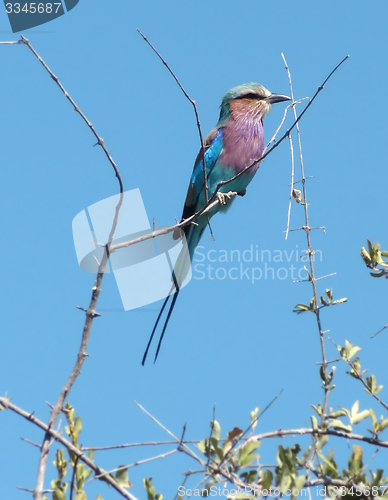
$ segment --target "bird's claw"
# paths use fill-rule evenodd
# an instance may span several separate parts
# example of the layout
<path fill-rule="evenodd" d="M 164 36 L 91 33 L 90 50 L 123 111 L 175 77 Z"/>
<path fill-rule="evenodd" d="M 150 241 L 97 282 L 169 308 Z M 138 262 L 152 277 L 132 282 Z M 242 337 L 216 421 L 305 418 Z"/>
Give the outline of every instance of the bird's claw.
<path fill-rule="evenodd" d="M 227 200 L 230 200 L 231 198 L 231 196 L 227 193 L 225 193 L 217 192 L 217 196 L 219 204 L 221 205 L 225 205 L 227 204 Z"/>

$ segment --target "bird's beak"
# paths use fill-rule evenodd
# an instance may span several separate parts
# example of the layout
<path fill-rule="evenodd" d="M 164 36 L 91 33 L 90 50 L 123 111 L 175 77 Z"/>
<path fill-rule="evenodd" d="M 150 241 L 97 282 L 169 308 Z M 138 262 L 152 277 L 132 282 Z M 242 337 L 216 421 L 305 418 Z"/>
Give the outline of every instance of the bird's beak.
<path fill-rule="evenodd" d="M 272 104 L 284 101 L 291 100 L 291 98 L 287 96 L 279 94 L 272 94 L 266 98 L 265 99 L 266 102 L 270 104 Z"/>

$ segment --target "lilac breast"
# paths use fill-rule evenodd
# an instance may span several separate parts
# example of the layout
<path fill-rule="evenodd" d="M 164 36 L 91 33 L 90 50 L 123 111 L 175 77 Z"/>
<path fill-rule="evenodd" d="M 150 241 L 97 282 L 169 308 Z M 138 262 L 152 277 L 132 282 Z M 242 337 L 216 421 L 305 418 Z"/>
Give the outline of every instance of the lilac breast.
<path fill-rule="evenodd" d="M 264 138 L 263 125 L 261 116 L 256 113 L 249 113 L 239 114 L 235 113 L 228 121 L 223 128 L 224 136 L 224 148 L 219 159 L 224 165 L 232 168 L 238 173 L 262 155 L 264 146 Z M 253 176 L 260 165 L 258 163 L 250 169 L 248 175 Z"/>

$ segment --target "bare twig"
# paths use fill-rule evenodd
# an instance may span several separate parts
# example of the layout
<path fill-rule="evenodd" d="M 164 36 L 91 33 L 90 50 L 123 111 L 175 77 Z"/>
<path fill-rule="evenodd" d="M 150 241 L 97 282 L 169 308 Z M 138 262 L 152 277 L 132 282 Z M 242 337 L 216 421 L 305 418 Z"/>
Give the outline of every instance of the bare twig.
<path fill-rule="evenodd" d="M 108 160 L 112 166 L 119 183 L 120 187 L 120 192 L 123 192 L 124 189 L 120 173 L 117 166 L 105 145 L 102 137 L 98 134 L 96 130 L 92 124 L 85 115 L 80 109 L 72 98 L 60 82 L 59 79 L 52 71 L 37 52 L 35 50 L 30 43 L 28 39 L 21 35 L 21 39 L 18 43 L 25 44 L 32 52 L 46 70 L 65 96 L 73 106 L 75 111 L 79 114 L 84 121 L 97 139 L 97 144 L 101 146 Z"/>
<path fill-rule="evenodd" d="M 29 440 L 29 439 L 24 438 L 20 438 L 27 443 L 28 443 L 40 449 L 41 449 L 41 445 L 38 444 Z"/>
<path fill-rule="evenodd" d="M 132 443 L 126 444 L 116 445 L 101 447 L 81 447 L 82 451 L 87 451 L 91 450 L 96 451 L 105 451 L 117 449 L 128 448 L 132 447 L 155 446 L 167 445 L 176 444 L 176 440 L 172 441 L 156 441 L 150 442 Z M 184 443 L 187 444 L 198 444 L 201 440 L 185 440 Z"/>
<path fill-rule="evenodd" d="M 369 338 L 373 338 L 387 328 L 388 328 L 388 325 L 386 325 L 378 331 Z"/>
<path fill-rule="evenodd" d="M 118 468 L 107 471 L 102 474 L 98 475 L 97 475 L 91 480 L 99 479 L 103 478 L 105 475 L 114 473 L 123 469 L 128 469 L 146 463 L 164 458 L 177 452 L 178 451 L 176 448 L 165 453 L 152 457 L 143 460 L 137 461 L 128 465 L 122 465 Z"/>
<path fill-rule="evenodd" d="M 294 161 L 293 144 L 291 135 L 290 133 L 289 138 L 291 154 L 291 187 L 289 205 L 288 209 L 287 222 L 287 226 L 285 239 L 287 240 L 290 226 L 291 209 L 293 197 L 294 187 Z"/>
<path fill-rule="evenodd" d="M 141 405 L 136 401 L 134 401 L 137 406 L 145 413 L 158 425 L 167 433 L 173 438 L 175 439 L 177 443 L 181 444 L 181 445 L 180 449 L 187 454 L 196 460 L 203 466 L 205 466 L 205 462 L 198 457 L 194 452 L 183 443 L 181 443 L 181 439 L 176 436 L 160 422 Z"/>
<path fill-rule="evenodd" d="M 200 151 L 203 167 L 204 190 L 205 194 L 205 205 L 209 204 L 208 191 L 207 175 L 204 143 L 203 136 L 197 108 L 195 100 L 193 100 L 183 87 L 179 80 L 166 61 L 157 50 L 150 42 L 146 36 L 138 29 L 136 30 L 158 57 L 172 76 L 183 93 L 192 106 L 195 114 L 196 122 L 199 135 L 200 143 Z M 208 224 L 211 234 L 212 240 L 214 237 L 208 215 L 207 216 L 207 220 Z"/>

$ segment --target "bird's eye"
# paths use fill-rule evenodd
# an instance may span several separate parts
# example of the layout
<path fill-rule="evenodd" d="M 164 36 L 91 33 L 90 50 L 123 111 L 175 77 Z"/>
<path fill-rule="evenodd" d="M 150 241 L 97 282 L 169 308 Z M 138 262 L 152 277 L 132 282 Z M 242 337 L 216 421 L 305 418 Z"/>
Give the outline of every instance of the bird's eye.
<path fill-rule="evenodd" d="M 245 94 L 239 97 L 239 99 L 260 99 L 260 96 L 256 95 L 258 94 L 251 93 L 247 93 L 249 94 Z"/>

